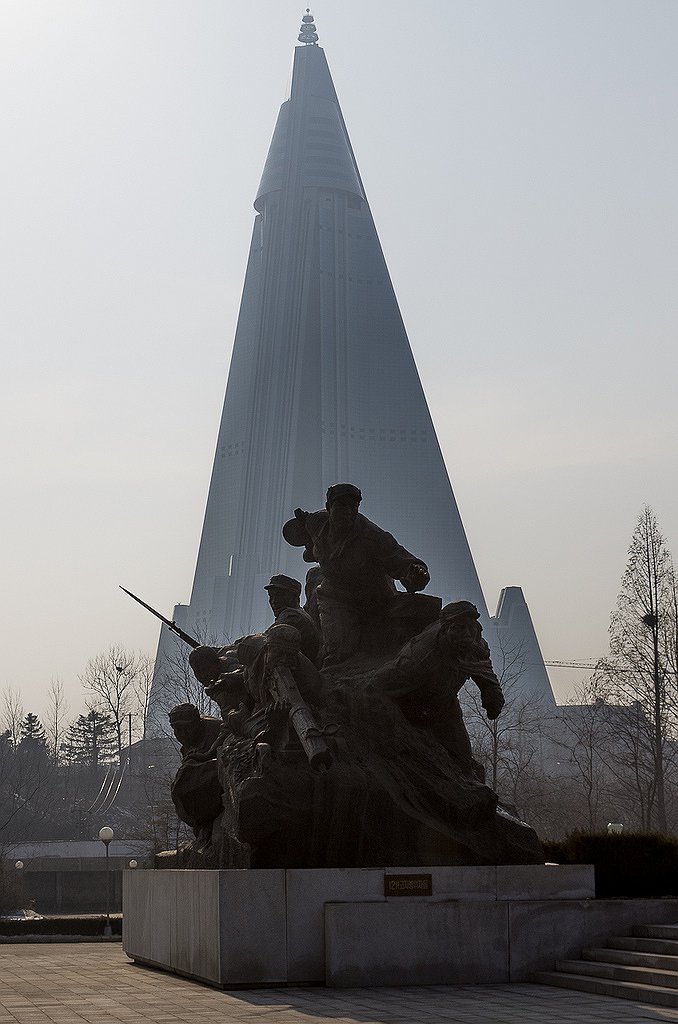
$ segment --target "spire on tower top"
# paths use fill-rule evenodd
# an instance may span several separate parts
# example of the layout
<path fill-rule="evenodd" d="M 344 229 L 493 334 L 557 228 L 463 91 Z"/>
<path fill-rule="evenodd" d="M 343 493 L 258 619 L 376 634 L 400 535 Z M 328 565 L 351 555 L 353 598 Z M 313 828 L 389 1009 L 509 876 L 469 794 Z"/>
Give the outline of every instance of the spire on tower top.
<path fill-rule="evenodd" d="M 298 38 L 299 42 L 309 45 L 317 45 L 318 40 L 318 36 L 314 22 L 314 18 L 308 7 L 306 13 L 302 18 L 302 22 Z"/>

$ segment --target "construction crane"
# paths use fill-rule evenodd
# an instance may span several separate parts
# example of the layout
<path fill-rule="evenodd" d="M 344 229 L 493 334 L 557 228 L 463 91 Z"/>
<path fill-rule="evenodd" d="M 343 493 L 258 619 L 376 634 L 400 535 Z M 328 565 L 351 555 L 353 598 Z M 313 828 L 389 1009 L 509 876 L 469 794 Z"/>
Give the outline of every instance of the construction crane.
<path fill-rule="evenodd" d="M 569 668 L 587 670 L 595 670 L 598 666 L 599 662 L 581 661 L 557 661 L 545 661 L 544 664 L 548 667 Z"/>
<path fill-rule="evenodd" d="M 626 674 L 637 675 L 642 674 L 642 669 L 630 667 L 626 668 L 614 665 L 606 664 L 605 659 L 601 658 L 597 662 L 585 661 L 545 661 L 544 663 L 547 667 L 566 668 L 593 671 L 600 667 L 605 668 L 613 674 L 628 673 Z"/>

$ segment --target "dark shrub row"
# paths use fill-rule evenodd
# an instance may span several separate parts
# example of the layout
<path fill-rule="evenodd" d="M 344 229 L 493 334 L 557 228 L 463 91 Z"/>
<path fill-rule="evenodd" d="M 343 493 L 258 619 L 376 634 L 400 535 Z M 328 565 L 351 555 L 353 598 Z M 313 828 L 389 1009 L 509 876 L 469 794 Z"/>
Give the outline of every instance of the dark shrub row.
<path fill-rule="evenodd" d="M 14 920 L 0 919 L 0 936 L 56 935 L 99 936 L 103 934 L 105 919 L 104 915 L 97 917 L 51 917 L 42 919 Z M 111 915 L 111 923 L 113 935 L 120 935 L 122 931 L 122 915 Z"/>
<path fill-rule="evenodd" d="M 660 834 L 636 833 L 619 834 L 575 832 L 562 841 L 544 843 L 546 860 L 563 864 L 594 864 L 597 898 L 623 897 L 630 898 L 652 898 L 668 896 L 678 897 L 678 839 Z"/>

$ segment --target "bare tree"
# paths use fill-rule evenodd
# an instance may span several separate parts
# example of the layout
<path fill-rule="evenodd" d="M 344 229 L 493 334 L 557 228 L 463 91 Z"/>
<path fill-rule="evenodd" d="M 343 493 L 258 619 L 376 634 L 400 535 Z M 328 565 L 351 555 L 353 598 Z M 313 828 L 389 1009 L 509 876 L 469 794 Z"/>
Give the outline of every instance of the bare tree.
<path fill-rule="evenodd" d="M 69 706 L 65 697 L 63 683 L 59 677 L 53 677 L 48 688 L 48 708 L 45 723 L 46 734 L 53 765 L 57 765 L 61 746 L 66 732 L 66 717 L 69 712 Z"/>
<path fill-rule="evenodd" d="M 632 538 L 616 608 L 610 617 L 610 656 L 598 665 L 595 684 L 606 701 L 626 710 L 617 716 L 618 754 L 640 807 L 642 827 L 667 831 L 666 803 L 667 769 L 674 756 L 678 721 L 677 678 L 678 622 L 675 573 L 670 553 L 651 508 L 645 505 L 638 519 Z"/>
<path fill-rule="evenodd" d="M 525 655 L 522 645 L 509 642 L 500 637 L 499 659 L 495 659 L 494 667 L 507 703 L 497 719 L 489 720 L 483 710 L 479 692 L 470 686 L 465 689 L 463 700 L 469 723 L 469 730 L 475 755 L 485 766 L 488 784 L 507 802 L 516 805 L 522 803 L 521 791 L 530 773 L 541 776 L 540 749 L 540 729 L 546 712 L 542 702 L 533 695 L 525 692 L 521 684 L 525 669 Z"/>
<path fill-rule="evenodd" d="M 172 644 L 168 646 L 171 651 L 156 668 L 153 683 L 153 699 L 148 702 L 148 719 L 155 734 L 174 739 L 168 720 L 169 711 L 178 704 L 190 703 L 197 707 L 201 714 L 220 716 L 219 708 L 205 693 L 204 687 L 195 676 L 189 662 L 190 648 L 177 638 L 173 637 Z"/>
<path fill-rule="evenodd" d="M 23 703 L 19 692 L 14 689 L 9 683 L 3 691 L 0 700 L 0 731 L 8 732 L 14 747 L 18 746 L 21 736 L 21 723 L 24 717 Z"/>
<path fill-rule="evenodd" d="M 173 768 L 169 771 L 163 770 L 147 772 L 144 777 L 144 800 L 139 806 L 138 822 L 139 834 L 150 841 L 154 853 L 173 848 L 178 849 L 181 842 L 193 838 L 192 830 L 178 818 L 170 796 L 171 783 L 175 773 Z"/>
<path fill-rule="evenodd" d="M 115 728 L 118 756 L 120 760 L 125 737 L 125 725 L 129 715 L 135 715 L 139 712 L 138 693 L 148 686 L 149 661 L 148 656 L 128 651 L 118 645 L 112 645 L 108 650 L 97 655 L 89 661 L 80 680 L 91 696 L 90 707 L 111 716 Z"/>
<path fill-rule="evenodd" d="M 593 677 L 579 686 L 565 707 L 557 709 L 547 726 L 548 736 L 559 754 L 558 791 L 566 787 L 579 825 L 584 821 L 590 832 L 600 828 L 603 823 L 601 816 L 603 806 L 610 813 L 615 781 L 613 725 L 616 709 L 610 707 L 601 696 Z"/>
<path fill-rule="evenodd" d="M 143 736 L 151 698 L 154 669 L 154 661 L 148 654 L 139 654 L 138 659 L 138 669 L 133 681 L 133 686 L 136 709 L 136 717 L 137 727 L 134 734 L 138 737 Z"/>

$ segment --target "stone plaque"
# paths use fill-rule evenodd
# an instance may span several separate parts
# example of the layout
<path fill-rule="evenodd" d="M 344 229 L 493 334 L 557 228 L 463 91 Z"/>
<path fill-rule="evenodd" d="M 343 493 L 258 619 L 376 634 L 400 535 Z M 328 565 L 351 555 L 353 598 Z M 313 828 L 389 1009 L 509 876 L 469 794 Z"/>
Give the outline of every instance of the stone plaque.
<path fill-rule="evenodd" d="M 384 874 L 384 893 L 385 897 L 406 896 L 432 896 L 432 874 Z"/>

